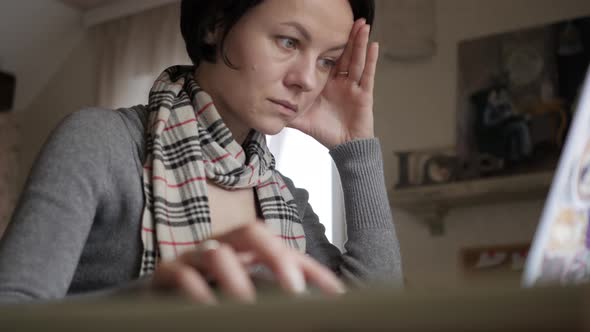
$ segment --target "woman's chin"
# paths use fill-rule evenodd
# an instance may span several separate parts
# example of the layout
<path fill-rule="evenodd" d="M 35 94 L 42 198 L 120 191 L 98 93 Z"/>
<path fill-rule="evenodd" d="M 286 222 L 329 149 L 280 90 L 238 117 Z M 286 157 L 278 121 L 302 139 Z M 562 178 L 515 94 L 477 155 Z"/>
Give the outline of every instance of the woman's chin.
<path fill-rule="evenodd" d="M 266 135 L 270 135 L 271 136 L 279 134 L 286 126 L 285 124 L 272 124 L 274 125 L 270 125 L 262 127 L 255 129 L 262 133 Z"/>

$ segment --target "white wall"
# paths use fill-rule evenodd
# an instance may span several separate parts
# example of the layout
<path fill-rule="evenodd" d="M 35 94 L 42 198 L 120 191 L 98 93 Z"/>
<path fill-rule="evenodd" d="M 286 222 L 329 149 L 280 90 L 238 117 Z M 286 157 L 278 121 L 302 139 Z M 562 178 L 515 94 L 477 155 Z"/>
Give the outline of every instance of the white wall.
<path fill-rule="evenodd" d="M 86 107 L 95 106 L 97 101 L 97 68 L 98 64 L 97 55 L 98 51 L 94 41 L 94 36 L 92 32 L 86 32 L 78 45 L 67 56 L 64 62 L 54 70 L 54 74 L 48 78 L 48 83 L 36 96 L 25 109 L 15 112 L 20 138 L 18 152 L 19 175 L 16 187 L 21 188 L 39 150 L 49 134 L 65 116 L 75 111 Z"/>
<path fill-rule="evenodd" d="M 15 105 L 15 110 L 19 111 L 29 106 L 33 100 L 43 89 L 57 70 L 83 38 L 84 29 L 82 27 L 81 14 L 57 1 L 51 0 L 1 0 L 0 5 L 0 69 L 16 74 L 17 82 Z"/>
<path fill-rule="evenodd" d="M 590 0 L 437 0 L 437 55 L 420 63 L 396 63 L 381 59 L 378 72 L 376 98 L 376 131 L 383 143 L 387 182 L 390 187 L 396 183 L 396 159 L 392 151 L 450 146 L 455 145 L 455 113 L 457 77 L 457 48 L 460 41 L 579 16 L 590 14 Z M 457 285 L 461 280 L 458 267 L 459 248 L 472 245 L 507 244 L 531 241 L 543 203 L 538 201 L 497 206 L 479 207 L 454 211 L 446 218 L 446 234 L 441 237 L 431 237 L 427 228 L 412 216 L 406 214 L 402 211 L 393 211 L 400 239 L 405 269 L 409 283 L 416 287 L 443 287 Z"/>

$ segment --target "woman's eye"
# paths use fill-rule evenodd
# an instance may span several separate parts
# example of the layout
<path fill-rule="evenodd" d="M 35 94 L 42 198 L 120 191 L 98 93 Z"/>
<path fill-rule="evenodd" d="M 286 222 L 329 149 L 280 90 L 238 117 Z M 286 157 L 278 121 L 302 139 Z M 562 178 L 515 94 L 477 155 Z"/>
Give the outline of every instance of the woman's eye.
<path fill-rule="evenodd" d="M 329 70 L 335 66 L 336 65 L 336 61 L 331 59 L 320 59 L 320 66 L 325 69 Z"/>
<path fill-rule="evenodd" d="M 279 39 L 278 39 L 281 46 L 287 49 L 296 49 L 298 44 L 298 42 L 296 39 L 288 37 L 279 37 Z"/>

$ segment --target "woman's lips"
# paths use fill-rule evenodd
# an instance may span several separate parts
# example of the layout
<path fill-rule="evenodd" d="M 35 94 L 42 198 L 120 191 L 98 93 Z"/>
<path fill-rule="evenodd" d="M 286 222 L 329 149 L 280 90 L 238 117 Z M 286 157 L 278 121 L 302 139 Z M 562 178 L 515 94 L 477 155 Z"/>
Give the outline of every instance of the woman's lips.
<path fill-rule="evenodd" d="M 268 99 L 272 102 L 290 110 L 297 114 L 298 111 L 298 106 L 289 102 L 285 100 Z"/>

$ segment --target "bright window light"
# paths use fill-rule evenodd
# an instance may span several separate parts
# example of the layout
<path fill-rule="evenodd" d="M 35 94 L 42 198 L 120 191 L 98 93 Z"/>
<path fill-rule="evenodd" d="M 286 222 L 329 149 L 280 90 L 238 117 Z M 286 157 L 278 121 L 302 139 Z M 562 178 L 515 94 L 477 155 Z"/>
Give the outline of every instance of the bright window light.
<path fill-rule="evenodd" d="M 277 169 L 283 174 L 291 179 L 297 187 L 305 189 L 309 192 L 309 201 L 314 211 L 318 216 L 320 221 L 326 229 L 326 235 L 329 241 L 333 242 L 332 189 L 332 165 L 331 158 L 327 149 L 311 137 L 293 129 L 285 128 L 282 132 L 275 136 L 267 136 L 267 142 L 271 151 L 276 159 Z"/>

